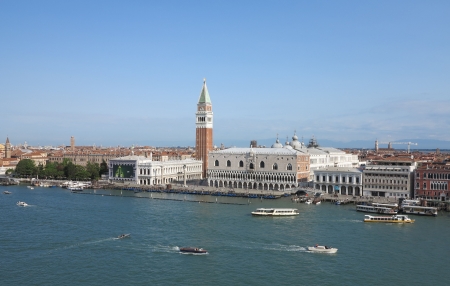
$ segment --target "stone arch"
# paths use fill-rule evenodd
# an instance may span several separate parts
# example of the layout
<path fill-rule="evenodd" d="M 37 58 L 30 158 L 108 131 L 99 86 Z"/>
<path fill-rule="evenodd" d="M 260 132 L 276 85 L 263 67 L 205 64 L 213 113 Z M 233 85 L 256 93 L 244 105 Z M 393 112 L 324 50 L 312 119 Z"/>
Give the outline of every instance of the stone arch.
<path fill-rule="evenodd" d="M 355 195 L 357 196 L 361 196 L 362 195 L 360 189 L 360 187 L 355 187 Z"/>
<path fill-rule="evenodd" d="M 347 190 L 346 186 L 342 186 L 341 189 L 341 194 L 346 195 L 347 194 Z"/>
<path fill-rule="evenodd" d="M 328 187 L 328 193 L 331 193 L 329 194 L 333 193 L 333 188 L 330 184 Z"/>
<path fill-rule="evenodd" d="M 326 185 L 322 185 L 322 191 L 326 191 Z"/>
<path fill-rule="evenodd" d="M 348 189 L 347 195 L 348 194 L 349 195 L 353 195 L 353 186 L 349 186 Z"/>
<path fill-rule="evenodd" d="M 321 185 L 317 184 L 315 186 L 316 189 L 320 190 L 320 186 Z"/>

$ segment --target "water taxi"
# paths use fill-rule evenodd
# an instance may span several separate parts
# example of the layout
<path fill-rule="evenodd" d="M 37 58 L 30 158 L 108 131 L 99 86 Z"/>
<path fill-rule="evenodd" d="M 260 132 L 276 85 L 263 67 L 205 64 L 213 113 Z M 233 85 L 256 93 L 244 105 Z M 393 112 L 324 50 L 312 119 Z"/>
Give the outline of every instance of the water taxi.
<path fill-rule="evenodd" d="M 376 206 L 372 205 L 357 205 L 356 208 L 357 211 L 374 213 L 387 214 L 393 214 L 391 215 L 397 214 L 397 210 L 394 209 L 389 207 Z"/>
<path fill-rule="evenodd" d="M 402 208 L 402 213 L 409 214 L 419 215 L 428 216 L 437 216 L 438 213 L 437 208 L 433 207 L 416 206 L 412 205 L 404 205 Z"/>
<path fill-rule="evenodd" d="M 312 252 L 323 253 L 336 253 L 338 250 L 339 249 L 326 246 L 324 246 L 316 245 L 312 247 L 307 247 L 308 251 Z"/>
<path fill-rule="evenodd" d="M 365 215 L 364 222 L 373 222 L 392 223 L 413 223 L 414 221 L 407 216 L 405 215 L 382 216 L 377 216 Z"/>
<path fill-rule="evenodd" d="M 259 208 L 255 210 L 257 211 L 252 212 L 252 215 L 263 216 L 288 216 L 297 215 L 299 214 L 298 209 L 284 208 Z"/>

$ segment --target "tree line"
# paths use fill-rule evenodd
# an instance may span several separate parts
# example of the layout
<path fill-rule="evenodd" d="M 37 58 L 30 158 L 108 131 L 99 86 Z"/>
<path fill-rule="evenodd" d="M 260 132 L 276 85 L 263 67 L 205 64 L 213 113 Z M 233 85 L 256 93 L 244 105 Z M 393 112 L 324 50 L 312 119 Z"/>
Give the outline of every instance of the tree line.
<path fill-rule="evenodd" d="M 69 159 L 65 158 L 62 163 L 54 162 L 48 162 L 44 167 L 42 164 L 36 165 L 34 161 L 30 159 L 24 159 L 19 161 L 14 171 L 9 169 L 8 171 L 18 177 L 38 177 L 44 179 L 57 179 L 80 180 L 97 180 L 104 174 L 108 174 L 108 164 L 103 160 L 102 164 L 88 162 L 86 166 L 82 166 L 74 164 Z"/>

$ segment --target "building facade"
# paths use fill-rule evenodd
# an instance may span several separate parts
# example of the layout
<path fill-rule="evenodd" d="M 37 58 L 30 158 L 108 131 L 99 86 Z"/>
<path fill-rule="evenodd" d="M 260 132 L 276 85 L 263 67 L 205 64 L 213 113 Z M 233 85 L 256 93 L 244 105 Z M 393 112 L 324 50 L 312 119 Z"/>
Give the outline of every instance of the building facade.
<path fill-rule="evenodd" d="M 109 162 L 109 180 L 113 182 L 126 182 L 141 185 L 164 185 L 177 182 L 178 184 L 185 181 L 202 179 L 202 162 L 197 160 L 190 159 L 182 160 L 160 161 L 152 161 L 152 159 L 142 156 L 131 155 L 123 157 L 111 159 Z"/>
<path fill-rule="evenodd" d="M 430 200 L 450 201 L 450 165 L 443 163 L 424 163 L 419 166 L 415 171 L 415 177 L 414 198 L 422 198 Z"/>
<path fill-rule="evenodd" d="M 314 171 L 314 184 L 316 189 L 330 194 L 335 193 L 344 195 L 348 195 L 361 196 L 363 193 L 363 174 L 362 170 L 356 168 L 336 167 L 330 167 Z"/>
<path fill-rule="evenodd" d="M 203 85 L 199 99 L 197 104 L 196 121 L 196 147 L 195 149 L 196 159 L 203 162 L 203 176 L 205 177 L 208 164 L 208 153 L 213 150 L 213 118 L 212 105 L 208 90 L 206 84 L 206 79 L 204 79 Z"/>
<path fill-rule="evenodd" d="M 290 145 L 284 146 L 277 141 L 271 148 L 231 148 L 223 150 L 213 151 L 209 153 L 209 163 L 207 172 L 208 186 L 250 189 L 267 190 L 283 190 L 298 187 L 298 181 L 306 180 L 309 176 L 309 154 L 295 150 Z"/>
<path fill-rule="evenodd" d="M 372 161 L 371 164 L 366 166 L 363 172 L 363 187 L 364 191 L 362 195 L 367 196 L 391 197 L 400 198 L 409 198 L 413 197 L 413 193 L 414 171 L 417 164 L 413 159 L 405 159 L 407 158 L 397 159 L 393 158 L 389 159 L 376 161 Z"/>

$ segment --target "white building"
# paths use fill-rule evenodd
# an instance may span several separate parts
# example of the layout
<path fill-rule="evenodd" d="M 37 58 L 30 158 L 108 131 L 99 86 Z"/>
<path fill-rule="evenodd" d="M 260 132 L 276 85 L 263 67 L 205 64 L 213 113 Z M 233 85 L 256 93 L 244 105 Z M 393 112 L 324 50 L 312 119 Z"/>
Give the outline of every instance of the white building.
<path fill-rule="evenodd" d="M 340 167 L 328 167 L 323 169 L 318 170 L 314 170 L 314 187 L 317 189 L 330 194 L 335 193 L 344 195 L 348 195 L 361 196 L 363 193 L 362 185 L 363 187 L 363 174 L 362 170 L 356 168 Z"/>
<path fill-rule="evenodd" d="M 369 165 L 366 166 L 364 170 L 364 178 L 363 185 L 364 191 L 363 195 L 368 196 L 393 197 L 400 198 L 398 197 L 408 198 L 412 197 L 414 174 L 417 164 L 413 159 L 397 159 L 393 158 L 393 159 L 374 161 Z"/>
<path fill-rule="evenodd" d="M 207 174 L 208 182 L 209 186 L 264 190 L 283 190 L 298 187 L 298 181 L 306 180 L 309 176 L 309 155 L 303 152 L 294 149 L 289 145 L 283 146 L 277 138 L 276 143 L 270 148 L 232 148 L 210 152 Z"/>
<path fill-rule="evenodd" d="M 349 154 L 341 150 L 335 148 L 329 147 L 310 147 L 306 149 L 310 157 L 310 181 L 314 181 L 314 171 L 324 169 L 331 167 L 336 167 L 355 168 L 359 167 L 359 161 L 357 155 Z"/>
<path fill-rule="evenodd" d="M 133 155 L 112 159 L 109 162 L 109 178 L 111 181 L 122 182 L 128 182 L 143 185 L 155 185 L 166 184 L 174 182 L 183 182 L 186 177 L 186 181 L 193 180 L 202 179 L 202 161 L 192 159 L 161 161 L 154 161 L 150 158 L 142 156 Z"/>

